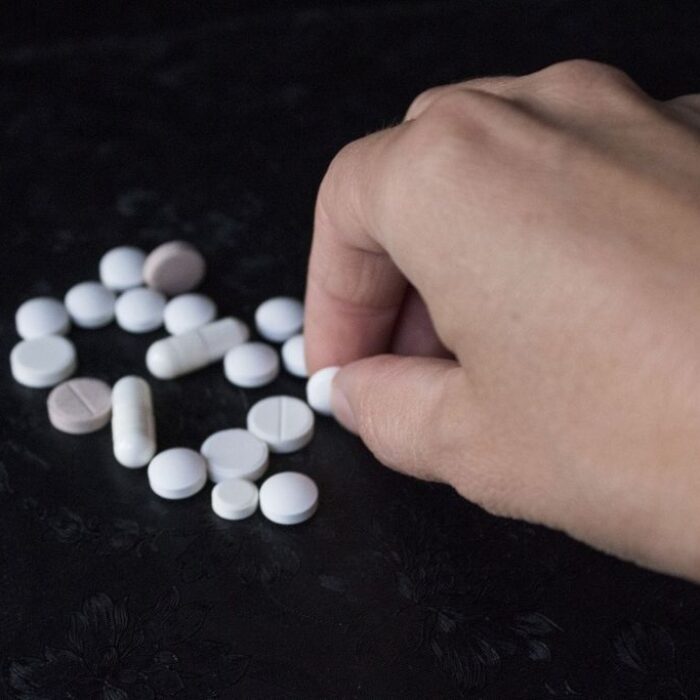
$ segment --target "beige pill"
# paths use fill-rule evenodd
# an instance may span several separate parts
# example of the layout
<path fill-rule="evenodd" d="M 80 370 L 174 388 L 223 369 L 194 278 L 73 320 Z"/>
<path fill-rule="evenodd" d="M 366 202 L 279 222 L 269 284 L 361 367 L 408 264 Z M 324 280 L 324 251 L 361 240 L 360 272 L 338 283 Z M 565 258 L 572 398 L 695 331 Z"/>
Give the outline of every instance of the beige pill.
<path fill-rule="evenodd" d="M 199 251 L 187 242 L 181 241 L 172 241 L 163 244 L 154 249 L 148 256 L 144 264 L 143 273 L 144 279 L 147 285 L 168 295 L 177 295 L 194 289 L 202 280 L 205 274 L 206 265 L 203 257 Z"/>
<path fill-rule="evenodd" d="M 91 378 L 75 378 L 67 381 L 55 387 L 49 395 L 47 402 L 48 413 L 51 424 L 60 431 L 73 434 L 84 434 L 96 431 L 103 427 L 109 422 L 111 413 L 111 389 L 107 384 L 99 380 Z"/>

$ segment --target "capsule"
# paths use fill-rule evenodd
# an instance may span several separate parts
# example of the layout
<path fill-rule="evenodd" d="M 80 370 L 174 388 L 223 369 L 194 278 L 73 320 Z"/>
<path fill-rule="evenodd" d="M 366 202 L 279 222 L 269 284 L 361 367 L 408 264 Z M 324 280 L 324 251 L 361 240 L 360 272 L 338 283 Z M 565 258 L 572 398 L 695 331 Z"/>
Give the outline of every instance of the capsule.
<path fill-rule="evenodd" d="M 112 389 L 112 423 L 113 449 L 116 460 L 122 465 L 129 468 L 139 468 L 149 463 L 156 451 L 155 423 L 151 390 L 147 382 L 138 376 L 126 376 L 119 380 Z"/>

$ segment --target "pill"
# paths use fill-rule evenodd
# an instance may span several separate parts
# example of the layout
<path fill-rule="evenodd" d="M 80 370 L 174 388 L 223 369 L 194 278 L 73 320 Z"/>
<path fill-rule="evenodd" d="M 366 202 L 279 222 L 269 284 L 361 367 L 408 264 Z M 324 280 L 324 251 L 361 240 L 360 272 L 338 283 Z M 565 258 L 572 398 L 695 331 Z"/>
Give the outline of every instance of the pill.
<path fill-rule="evenodd" d="M 199 251 L 190 244 L 183 241 L 172 241 L 160 245 L 147 256 L 143 270 L 144 279 L 147 285 L 168 295 L 177 295 L 194 289 L 202 280 L 205 274 L 206 266 L 204 259 Z"/>
<path fill-rule="evenodd" d="M 71 341 L 61 336 L 44 336 L 28 340 L 23 340 L 14 347 L 10 356 L 11 371 L 15 380 L 23 385 L 35 388 L 45 388 L 53 386 L 68 378 L 75 372 L 77 365 L 77 356 L 75 347 Z"/>
<path fill-rule="evenodd" d="M 304 338 L 303 334 L 298 334 L 286 340 L 282 346 L 281 352 L 284 365 L 287 371 L 295 376 L 304 378 L 308 377 L 308 371 L 306 365 L 304 343 Z"/>
<path fill-rule="evenodd" d="M 246 324 L 234 318 L 229 317 L 215 321 L 195 330 L 156 341 L 149 348 L 146 355 L 146 363 L 149 370 L 156 377 L 162 379 L 171 379 L 200 369 L 211 363 L 222 359 L 228 350 L 248 339 L 249 330 Z"/>
<path fill-rule="evenodd" d="M 109 421 L 111 413 L 111 388 L 104 382 L 97 379 L 83 377 L 71 379 L 56 386 L 49 395 L 47 401 L 48 414 L 51 424 L 60 431 L 72 434 L 85 434 L 94 432 L 105 426 Z"/>
<path fill-rule="evenodd" d="M 276 453 L 289 453 L 303 448 L 313 438 L 314 426 L 314 415 L 310 408 L 301 400 L 290 396 L 270 396 L 256 403 L 249 411 L 247 417 L 247 426 L 249 431 L 268 444 L 270 451 Z"/>
<path fill-rule="evenodd" d="M 109 289 L 120 292 L 143 284 L 143 269 L 146 256 L 143 250 L 130 246 L 120 246 L 110 250 L 103 255 L 99 263 L 99 273 L 102 284 Z"/>
<path fill-rule="evenodd" d="M 229 350 L 224 359 L 224 369 L 225 375 L 230 382 L 237 386 L 247 388 L 261 387 L 271 382 L 278 376 L 280 363 L 277 351 L 269 345 L 259 342 L 248 342 L 239 345 Z"/>
<path fill-rule="evenodd" d="M 70 320 L 64 304 L 55 298 L 47 297 L 38 297 L 26 301 L 18 308 L 15 318 L 17 332 L 20 337 L 27 340 L 48 335 L 65 335 L 70 327 Z"/>
<path fill-rule="evenodd" d="M 188 448 L 171 448 L 160 453 L 151 460 L 147 470 L 149 484 L 154 493 L 165 499 L 175 500 L 187 498 L 199 492 L 205 485 L 207 478 L 206 464 L 204 458 L 197 452 Z"/>
<path fill-rule="evenodd" d="M 236 428 L 218 431 L 207 438 L 201 446 L 201 454 L 207 459 L 209 475 L 212 481 L 218 482 L 231 478 L 238 478 L 254 481 L 261 477 L 267 469 L 269 458 L 269 450 L 267 444 L 248 431 L 243 429 Z"/>
<path fill-rule="evenodd" d="M 260 305 L 255 312 L 255 321 L 258 332 L 266 339 L 275 342 L 282 342 L 299 333 L 303 325 L 304 308 L 302 303 L 294 298 L 281 296 L 269 299 Z"/>
<path fill-rule="evenodd" d="M 244 479 L 232 478 L 220 482 L 212 488 L 211 498 L 212 508 L 215 514 L 224 519 L 231 520 L 241 520 L 253 515 L 258 505 L 258 489 L 256 485 Z"/>
<path fill-rule="evenodd" d="M 68 291 L 64 299 L 65 306 L 73 322 L 78 326 L 84 328 L 100 328 L 111 322 L 114 318 L 115 294 L 99 282 L 90 281 L 77 284 Z"/>
<path fill-rule="evenodd" d="M 158 329 L 163 323 L 163 317 L 166 300 L 163 294 L 153 289 L 139 287 L 125 291 L 116 301 L 115 311 L 117 323 L 122 329 L 132 333 L 146 333 Z"/>
<path fill-rule="evenodd" d="M 317 412 L 324 415 L 332 415 L 331 400 L 331 392 L 333 380 L 340 368 L 336 366 L 331 366 L 319 370 L 313 374 L 307 382 L 306 389 L 307 402 Z"/>
<path fill-rule="evenodd" d="M 164 322 L 166 330 L 173 335 L 184 333 L 195 329 L 211 322 L 216 318 L 217 310 L 215 303 L 208 297 L 201 294 L 189 293 L 177 296 L 170 300 L 165 307 L 164 314 Z"/>
<path fill-rule="evenodd" d="M 273 522 L 284 525 L 291 525 L 300 523 L 310 518 L 317 511 L 318 501 L 318 489 L 314 481 L 304 474 L 289 471 L 276 474 L 270 477 L 262 484 L 259 494 L 260 507 L 264 516 Z"/>
<path fill-rule="evenodd" d="M 117 381 L 112 390 L 112 435 L 114 456 L 121 465 L 130 468 L 144 467 L 154 456 L 156 448 L 155 422 L 151 390 L 147 382 L 138 376 L 126 376 Z"/>

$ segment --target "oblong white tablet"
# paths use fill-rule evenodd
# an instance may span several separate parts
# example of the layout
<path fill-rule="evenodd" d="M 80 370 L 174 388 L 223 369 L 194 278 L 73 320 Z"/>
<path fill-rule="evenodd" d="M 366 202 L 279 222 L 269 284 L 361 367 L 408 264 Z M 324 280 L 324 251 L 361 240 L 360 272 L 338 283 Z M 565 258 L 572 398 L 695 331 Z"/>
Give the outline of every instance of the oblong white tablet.
<path fill-rule="evenodd" d="M 260 507 L 264 516 L 273 522 L 284 525 L 291 525 L 300 523 L 310 518 L 317 511 L 319 493 L 315 482 L 304 474 L 289 471 L 276 474 L 270 477 L 262 484 L 259 494 Z"/>
<path fill-rule="evenodd" d="M 308 381 L 306 387 L 306 391 L 307 401 L 312 408 L 319 413 L 325 415 L 332 415 L 331 400 L 331 392 L 333 380 L 341 367 L 332 366 L 321 369 L 314 373 Z"/>
<path fill-rule="evenodd" d="M 146 256 L 145 252 L 137 247 L 129 246 L 119 246 L 110 250 L 102 256 L 99 265 L 100 280 L 104 286 L 111 290 L 120 292 L 143 284 L 143 269 Z"/>
<path fill-rule="evenodd" d="M 175 500 L 187 498 L 199 492 L 205 485 L 207 478 L 207 473 L 205 460 L 199 453 L 187 448 L 171 448 L 160 453 L 151 460 L 147 470 L 150 487 L 158 495 L 166 499 Z"/>
<path fill-rule="evenodd" d="M 219 517 L 229 520 L 240 520 L 252 516 L 258 507 L 258 489 L 256 485 L 249 481 L 243 479 L 231 478 L 220 482 L 213 487 L 211 495 L 212 509 Z"/>
<path fill-rule="evenodd" d="M 209 475 L 213 482 L 217 482 L 232 478 L 239 478 L 254 481 L 261 477 L 267 469 L 269 458 L 269 450 L 267 444 L 246 430 L 237 428 L 219 431 L 208 437 L 201 446 L 201 453 L 207 459 Z"/>
<path fill-rule="evenodd" d="M 125 291 L 117 300 L 115 310 L 117 323 L 123 329 L 132 333 L 147 333 L 155 330 L 163 324 L 163 317 L 166 301 L 164 295 L 153 289 L 140 287 Z"/>
<path fill-rule="evenodd" d="M 208 324 L 216 318 L 217 308 L 214 302 L 207 296 L 195 293 L 188 293 L 179 295 L 170 300 L 165 307 L 164 314 L 164 324 L 167 331 L 172 335 L 182 334 Z"/>
<path fill-rule="evenodd" d="M 70 319 L 67 311 L 63 303 L 57 299 L 50 297 L 38 297 L 25 301 L 18 309 L 15 317 L 17 333 L 20 337 L 27 340 L 48 335 L 65 335 L 70 327 Z"/>
<path fill-rule="evenodd" d="M 103 327 L 113 320 L 115 307 L 115 294 L 99 282 L 89 281 L 74 285 L 66 294 L 64 300 L 65 306 L 72 320 L 77 326 L 90 329 Z"/>
<path fill-rule="evenodd" d="M 26 386 L 34 388 L 44 388 L 53 386 L 65 380 L 75 372 L 77 365 L 77 355 L 75 347 L 71 341 L 61 336 L 44 336 L 39 338 L 21 341 L 13 349 L 10 356 L 11 371 L 16 381 Z"/>
<path fill-rule="evenodd" d="M 302 303 L 294 298 L 281 296 L 269 299 L 260 305 L 255 312 L 255 321 L 258 332 L 266 339 L 275 342 L 282 342 L 299 333 L 303 325 L 304 308 Z"/>
<path fill-rule="evenodd" d="M 277 453 L 288 453 L 301 449 L 312 439 L 314 431 L 314 414 L 306 403 L 296 398 L 288 396 L 271 396 L 258 402 L 249 410 L 247 417 L 247 424 L 248 430 L 260 439 L 267 443 L 270 451 Z"/>
<path fill-rule="evenodd" d="M 280 366 L 278 353 L 272 346 L 261 342 L 248 342 L 239 345 L 229 350 L 224 359 L 224 369 L 225 375 L 230 382 L 237 386 L 247 388 L 261 387 L 271 382 L 278 376 Z"/>
<path fill-rule="evenodd" d="M 298 334 L 286 340 L 282 346 L 281 354 L 285 368 L 288 372 L 295 376 L 303 378 L 308 377 L 308 371 L 306 365 L 304 343 L 304 334 Z"/>

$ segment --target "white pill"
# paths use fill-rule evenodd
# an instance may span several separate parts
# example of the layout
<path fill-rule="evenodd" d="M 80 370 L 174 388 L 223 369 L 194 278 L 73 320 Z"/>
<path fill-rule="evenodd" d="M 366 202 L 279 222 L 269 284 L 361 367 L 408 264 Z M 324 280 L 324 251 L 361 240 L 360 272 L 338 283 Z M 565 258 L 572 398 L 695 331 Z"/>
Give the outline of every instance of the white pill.
<path fill-rule="evenodd" d="M 291 525 L 300 523 L 310 518 L 317 511 L 318 501 L 318 489 L 314 481 L 304 474 L 289 471 L 276 474 L 268 478 L 261 486 L 259 495 L 260 507 L 264 516 L 273 522 L 284 525 Z"/>
<path fill-rule="evenodd" d="M 215 433 L 208 437 L 203 443 L 200 451 L 207 461 L 210 478 L 216 483 L 231 478 L 238 478 L 253 481 L 261 477 L 267 469 L 269 458 L 269 450 L 267 444 L 256 437 L 248 431 L 243 429 L 226 429 Z"/>
<path fill-rule="evenodd" d="M 298 300 L 290 297 L 275 297 L 266 301 L 259 306 L 255 313 L 255 321 L 258 332 L 266 339 L 275 342 L 282 342 L 299 333 L 303 325 L 304 308 L 302 303 Z"/>
<path fill-rule="evenodd" d="M 77 284 L 68 291 L 64 299 L 65 306 L 72 320 L 77 326 L 90 329 L 103 327 L 113 320 L 115 307 L 115 294 L 99 282 L 90 281 Z"/>
<path fill-rule="evenodd" d="M 201 294 L 189 293 L 176 296 L 167 303 L 164 312 L 164 322 L 166 330 L 172 335 L 182 334 L 208 324 L 216 318 L 217 310 L 215 303 L 208 297 Z"/>
<path fill-rule="evenodd" d="M 138 248 L 130 246 L 122 246 L 111 249 L 102 256 L 99 265 L 99 272 L 101 281 L 104 286 L 115 291 L 122 291 L 143 285 L 143 269 L 146 256 L 145 252 Z"/>
<path fill-rule="evenodd" d="M 287 371 L 295 376 L 303 378 L 308 377 L 308 371 L 306 366 L 304 342 L 304 334 L 298 334 L 290 338 L 284 342 L 281 352 L 284 365 Z"/>
<path fill-rule="evenodd" d="M 313 374 L 307 382 L 306 389 L 307 402 L 317 412 L 324 415 L 332 415 L 331 400 L 331 393 L 333 380 L 340 368 L 336 366 L 331 366 L 319 370 Z"/>
<path fill-rule="evenodd" d="M 65 380 L 75 372 L 77 365 L 77 356 L 75 348 L 72 342 L 61 336 L 44 336 L 39 338 L 21 341 L 13 349 L 10 356 L 11 371 L 16 381 L 26 386 L 37 388 L 44 388 L 53 386 Z"/>
<path fill-rule="evenodd" d="M 22 338 L 27 340 L 48 335 L 65 335 L 70 327 L 70 320 L 64 304 L 58 300 L 50 297 L 37 297 L 24 302 L 18 309 L 15 317 L 17 333 Z"/>
<path fill-rule="evenodd" d="M 212 508 L 215 514 L 224 519 L 231 520 L 240 520 L 252 516 L 258 507 L 258 489 L 256 485 L 249 481 L 243 479 L 232 478 L 220 482 L 213 487 L 211 495 Z"/>
<path fill-rule="evenodd" d="M 171 448 L 160 453 L 153 458 L 148 467 L 148 478 L 151 489 L 162 498 L 174 500 L 187 498 L 199 492 L 205 485 L 207 478 L 206 464 L 204 458 L 196 451 L 186 448 Z"/>
<path fill-rule="evenodd" d="M 267 344 L 259 342 L 249 342 L 238 345 L 227 352 L 224 361 L 224 369 L 225 375 L 230 382 L 237 386 L 247 388 L 261 387 L 271 382 L 278 376 L 280 366 L 278 353 L 274 348 Z"/>
<path fill-rule="evenodd" d="M 230 317 L 213 322 L 195 330 L 156 341 L 149 347 L 146 357 L 146 363 L 149 370 L 153 375 L 161 379 L 171 379 L 200 369 L 211 363 L 222 359 L 229 349 L 248 340 L 249 330 L 246 323 Z"/>
<path fill-rule="evenodd" d="M 314 431 L 314 415 L 310 408 L 302 401 L 296 398 L 288 396 L 272 396 L 257 402 L 249 411 L 247 417 L 247 427 L 255 436 L 267 443 L 270 451 L 277 453 L 288 453 L 301 449 L 312 439 Z"/>
<path fill-rule="evenodd" d="M 129 468 L 137 468 L 145 466 L 154 456 L 156 449 L 155 422 L 151 390 L 147 382 L 138 376 L 126 376 L 117 381 L 112 390 L 112 428 L 113 450 L 116 460 L 122 465 Z"/>
<path fill-rule="evenodd" d="M 153 289 L 141 287 L 125 291 L 117 300 L 115 308 L 116 319 L 118 324 L 122 329 L 132 333 L 146 333 L 158 329 L 163 323 L 163 316 L 166 303 L 165 295 Z"/>

